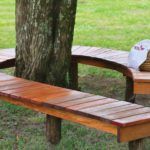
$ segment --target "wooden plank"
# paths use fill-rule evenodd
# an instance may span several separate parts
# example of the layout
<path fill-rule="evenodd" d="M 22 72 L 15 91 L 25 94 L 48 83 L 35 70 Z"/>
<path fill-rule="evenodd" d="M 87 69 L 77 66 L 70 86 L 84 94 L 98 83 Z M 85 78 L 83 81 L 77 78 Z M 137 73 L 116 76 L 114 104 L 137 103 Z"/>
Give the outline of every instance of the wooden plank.
<path fill-rule="evenodd" d="M 84 125 L 88 127 L 90 127 L 103 131 L 114 134 L 115 135 L 117 135 L 117 126 L 111 124 L 100 120 L 94 119 L 87 117 L 79 115 L 65 111 L 60 110 L 48 107 L 46 107 L 39 105 L 32 104 L 29 102 L 28 101 L 24 102 L 14 99 L 2 96 L 0 96 L 0 99 L 2 99 L 16 105 L 22 106 L 30 109 L 33 110 L 47 114 L 60 118 L 74 122 Z"/>
<path fill-rule="evenodd" d="M 16 81 L 12 81 L 6 84 L 4 82 L 2 86 L 0 83 L 0 92 L 3 92 L 11 94 L 12 92 L 9 91 L 14 91 L 15 92 L 17 90 L 22 90 L 22 88 L 27 87 L 29 88 L 30 87 L 35 85 L 31 82 L 32 83 L 25 81 L 20 81 L 22 80 L 18 81 L 14 80 Z M 33 90 L 33 87 L 32 88 Z"/>
<path fill-rule="evenodd" d="M 70 101 L 67 101 L 59 103 L 60 104 L 62 105 L 60 106 L 67 107 L 80 104 L 87 102 L 92 102 L 100 99 L 104 99 L 106 97 L 95 95 L 97 96 L 92 96 L 84 98 L 79 99 L 75 99 L 74 101 L 74 99 Z"/>
<path fill-rule="evenodd" d="M 75 53 L 73 52 L 74 55 L 82 55 L 82 53 L 90 49 L 91 47 L 86 46 L 82 46 L 76 50 Z"/>
<path fill-rule="evenodd" d="M 23 83 L 27 83 L 28 81 L 23 80 L 19 79 L 15 79 L 11 78 L 13 79 L 9 80 L 0 81 L 0 86 L 1 90 L 4 88 L 6 88 L 6 86 L 11 86 L 21 83 L 19 84 Z"/>
<path fill-rule="evenodd" d="M 113 113 L 108 115 L 104 115 L 103 117 L 107 116 L 107 118 L 112 120 L 119 119 L 127 117 L 129 117 L 142 114 L 147 113 L 149 112 L 150 114 L 150 108 L 146 107 L 142 108 L 141 108 L 128 111 L 124 111 L 117 113 Z"/>
<path fill-rule="evenodd" d="M 141 114 L 137 115 L 124 118 L 122 118 L 114 120 L 115 122 L 123 126 L 129 126 L 137 124 L 146 123 L 144 122 L 149 122 L 150 120 L 150 113 L 143 113 L 145 114 Z"/>
<path fill-rule="evenodd" d="M 141 83 L 137 82 L 134 82 L 134 94 L 150 94 L 150 83 L 145 83 L 139 82 Z"/>
<path fill-rule="evenodd" d="M 115 52 L 114 50 L 110 50 L 104 53 L 100 54 L 97 55 L 97 58 L 101 58 L 111 55 Z"/>
<path fill-rule="evenodd" d="M 94 52 L 90 52 L 87 54 L 85 55 L 88 56 L 97 58 L 97 55 L 103 54 L 109 52 L 111 50 L 109 49 L 101 49 L 103 48 L 99 49 L 98 50 Z"/>
<path fill-rule="evenodd" d="M 90 54 L 91 53 L 92 54 L 97 51 L 99 50 L 100 52 L 100 48 L 96 47 L 92 47 L 86 51 L 82 53 L 82 55 L 86 55 L 85 56 Z"/>
<path fill-rule="evenodd" d="M 110 54 L 110 55 L 103 58 L 108 59 L 122 59 L 124 58 L 128 59 L 128 55 L 130 55 L 128 53 L 121 51 L 123 52 L 119 51 L 118 52 Z"/>
<path fill-rule="evenodd" d="M 47 100 L 47 105 L 48 103 L 53 104 L 59 104 L 65 102 L 74 100 L 79 99 L 80 99 L 93 96 L 92 94 L 85 93 L 77 91 L 70 91 L 70 93 L 69 94 L 64 96 L 64 97 L 55 98 L 54 100 L 54 98 L 49 100 L 48 102 Z"/>
<path fill-rule="evenodd" d="M 26 102 L 27 101 L 31 103 L 32 104 L 42 105 L 43 103 L 44 102 L 45 102 L 49 99 L 57 98 L 60 97 L 65 96 L 69 94 L 68 92 L 61 92 L 57 93 L 56 92 L 49 94 L 46 93 L 46 95 L 40 96 L 40 94 L 38 95 L 39 94 L 35 95 L 28 95 L 30 96 L 26 95 L 22 95 L 24 96 L 20 95 L 20 97 L 18 93 L 8 95 L 7 96 L 5 92 L 4 95 L 2 92 L 1 95 L 10 97 L 10 98 L 14 99 L 18 99 L 23 102 Z"/>
<path fill-rule="evenodd" d="M 42 87 L 40 88 L 36 88 L 38 89 L 34 88 L 32 90 L 28 90 L 20 92 L 17 92 L 17 89 L 16 92 L 15 92 L 10 95 L 15 96 L 21 97 L 32 98 L 30 99 L 35 98 L 39 98 L 39 99 L 44 96 L 48 96 L 55 93 L 62 93 L 66 92 L 70 93 L 70 91 L 68 90 L 62 90 L 58 88 L 52 88 L 46 87 Z"/>
<path fill-rule="evenodd" d="M 89 113 L 93 114 L 93 112 L 97 112 L 100 111 L 98 112 L 105 110 L 106 109 L 110 109 L 114 107 L 125 105 L 129 104 L 128 103 L 123 101 L 118 101 L 113 99 L 109 99 L 113 101 L 111 102 L 107 104 L 108 103 L 98 106 L 92 107 L 90 108 L 80 109 L 80 111 Z"/>
<path fill-rule="evenodd" d="M 73 46 L 72 48 L 72 52 L 73 52 L 80 48 L 82 46 Z"/>
<path fill-rule="evenodd" d="M 4 49 L 0 50 L 0 55 L 8 56 L 12 56 L 15 57 L 15 49 L 13 48 L 9 49 Z"/>
<path fill-rule="evenodd" d="M 0 77 L 0 82 L 6 81 L 7 80 L 11 80 L 15 78 L 11 76 L 9 76 L 5 75 L 7 76 L 5 76 L 1 74 Z"/>
<path fill-rule="evenodd" d="M 35 101 L 42 102 L 43 105 L 43 102 L 46 102 L 47 105 L 47 101 L 53 100 L 54 99 L 58 99 L 64 97 L 68 97 L 66 96 L 70 95 L 70 92 L 57 92 L 59 93 L 48 94 L 50 95 L 45 95 L 38 97 L 32 98 L 33 102 Z M 53 105 L 54 107 L 54 104 Z"/>
<path fill-rule="evenodd" d="M 14 58 L 14 56 L 4 55 L 0 54 L 0 59 L 6 61 L 6 60 Z"/>
<path fill-rule="evenodd" d="M 150 136 L 150 122 L 147 122 L 147 123 L 136 125 L 123 128 L 124 127 L 119 128 L 118 131 L 118 142 L 127 142 L 132 141 L 134 140 L 143 138 L 148 137 Z"/>
<path fill-rule="evenodd" d="M 126 53 L 119 51 L 114 51 L 112 52 L 107 54 L 102 58 L 104 59 L 108 59 L 113 58 L 111 59 L 116 58 L 120 58 L 118 57 L 126 54 Z"/>
<path fill-rule="evenodd" d="M 115 113 L 119 113 L 120 112 L 133 110 L 138 108 L 142 108 L 145 107 L 140 105 L 134 104 L 128 104 L 126 105 L 114 107 L 109 109 L 110 108 L 101 111 L 99 112 L 100 111 L 94 112 L 93 113 L 93 114 L 98 115 L 99 115 L 100 112 L 101 116 L 109 115 Z"/>
<path fill-rule="evenodd" d="M 105 99 L 98 100 L 93 102 L 89 102 L 80 104 L 67 107 L 67 108 L 75 110 L 80 110 L 93 108 L 94 106 L 94 108 L 98 106 L 110 103 L 115 102 L 115 100 L 113 99 L 103 98 Z"/>

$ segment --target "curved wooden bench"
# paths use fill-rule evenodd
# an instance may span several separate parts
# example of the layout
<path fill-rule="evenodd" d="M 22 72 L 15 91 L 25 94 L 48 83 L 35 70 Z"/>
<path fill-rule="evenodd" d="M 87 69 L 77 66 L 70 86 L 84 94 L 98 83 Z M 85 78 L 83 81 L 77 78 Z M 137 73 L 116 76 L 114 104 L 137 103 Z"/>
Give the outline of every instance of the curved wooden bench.
<path fill-rule="evenodd" d="M 128 61 L 127 61 L 129 53 L 125 51 L 115 50 L 103 48 L 94 47 L 82 46 L 73 46 L 72 51 L 72 65 L 71 70 L 73 86 L 76 86 L 75 89 L 77 86 L 77 82 L 78 78 L 77 73 L 78 75 L 77 64 L 79 63 L 86 64 L 94 66 L 107 68 L 115 70 L 120 72 L 125 76 L 127 77 L 127 90 L 126 99 L 130 99 L 133 95 L 134 94 L 150 94 L 150 72 L 143 72 L 137 71 L 128 67 Z M 14 67 L 15 63 L 15 50 L 13 49 L 5 49 L 0 51 L 0 68 Z M 130 92 L 129 90 L 130 87 Z"/>
<path fill-rule="evenodd" d="M 104 131 L 111 133 L 117 136 L 119 142 L 126 142 L 141 138 L 150 136 L 150 108 L 135 104 L 123 101 L 119 101 L 115 99 L 107 98 L 102 96 L 94 95 L 73 90 L 58 87 L 36 82 L 14 77 L 1 73 L 0 74 L 0 99 L 7 101 L 13 104 L 22 106 L 40 112 L 51 115 L 56 117 L 74 122 Z"/>
<path fill-rule="evenodd" d="M 130 91 L 126 94 L 129 94 L 129 98 L 130 97 L 134 94 L 150 94 L 150 72 L 141 72 L 128 67 L 128 58 L 129 52 L 125 51 L 108 49 L 106 48 L 91 47 L 81 46 L 74 46 L 72 50 L 72 57 L 73 63 L 72 61 L 74 68 L 71 70 L 77 70 L 77 63 L 87 64 L 90 65 L 100 67 L 102 67 L 115 70 L 121 73 L 125 76 L 127 77 L 127 81 L 130 87 Z M 75 74 L 74 72 L 74 83 L 77 82 L 77 73 Z M 132 95 L 131 90 L 133 90 L 133 93 Z"/>

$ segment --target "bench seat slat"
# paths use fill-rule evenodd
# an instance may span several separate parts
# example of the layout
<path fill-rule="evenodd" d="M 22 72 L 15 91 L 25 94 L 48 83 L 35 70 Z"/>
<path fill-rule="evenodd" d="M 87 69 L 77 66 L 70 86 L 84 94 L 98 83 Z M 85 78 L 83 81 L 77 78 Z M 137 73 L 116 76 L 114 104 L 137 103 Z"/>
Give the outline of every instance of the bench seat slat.
<path fill-rule="evenodd" d="M 90 49 L 88 50 L 86 54 L 83 53 L 79 55 L 83 56 L 94 57 L 96 57 L 98 55 L 103 54 L 110 51 L 109 49 L 104 49 L 101 48 L 97 49 L 93 51 Z M 76 53 L 73 55 L 78 55 Z M 91 51 L 90 52 L 90 50 L 91 50 Z"/>
<path fill-rule="evenodd" d="M 84 52 L 85 52 L 91 48 L 92 47 L 85 46 L 84 48 L 82 47 L 78 48 L 76 52 L 75 50 L 77 56 L 78 55 L 79 55 L 83 53 Z"/>
<path fill-rule="evenodd" d="M 13 82 L 15 81 L 10 81 L 10 83 L 7 82 L 6 86 L 5 83 L 1 84 L 0 85 L 0 91 L 4 91 L 13 90 L 17 91 L 15 90 L 21 88 L 22 89 L 24 87 L 31 86 L 35 85 L 31 82 L 31 83 L 23 81 L 20 80 L 19 82 L 19 80 L 17 81 Z"/>
<path fill-rule="evenodd" d="M 96 52 L 97 50 L 98 52 L 100 48 L 96 47 L 91 47 L 91 48 L 82 53 L 81 55 L 89 55 L 89 57 L 91 53 L 92 54 Z M 72 54 L 73 54 L 73 53 L 72 52 Z"/>
<path fill-rule="evenodd" d="M 102 99 L 106 98 L 102 96 L 96 96 L 98 95 L 94 96 L 90 96 L 85 98 L 78 99 L 74 99 L 67 101 L 59 103 L 62 105 L 60 106 L 67 107 L 77 105 L 89 102 L 92 102 Z"/>
<path fill-rule="evenodd" d="M 114 107 L 126 105 L 130 104 L 128 102 L 120 101 L 112 100 L 112 103 L 108 103 L 107 105 L 107 103 L 103 105 L 98 106 L 100 105 L 93 107 L 82 109 L 79 110 L 81 111 L 91 113 L 95 112 L 99 112 L 103 110 L 110 109 Z"/>
<path fill-rule="evenodd" d="M 109 114 L 109 117 L 107 114 L 108 118 L 114 120 L 124 118 L 133 116 L 141 114 L 150 113 L 150 108 L 146 107 L 142 108 L 141 108 L 128 111 L 121 111 L 123 112 Z M 107 115 L 102 115 L 105 117 Z"/>
<path fill-rule="evenodd" d="M 123 124 L 123 126 L 129 125 L 133 125 L 137 123 L 142 123 L 146 121 L 149 122 L 150 120 L 150 113 L 145 113 L 143 114 L 144 113 L 140 114 L 128 117 L 124 118 L 117 119 L 115 120 L 114 121 L 119 124 Z"/>
<path fill-rule="evenodd" d="M 134 104 L 128 104 L 126 105 L 118 106 L 111 108 L 110 108 L 100 111 L 101 115 L 101 116 L 110 115 L 116 113 L 120 113 L 124 111 L 129 111 L 129 112 L 138 108 L 142 108 L 145 107 L 140 105 Z M 99 111 L 95 112 L 92 113 L 95 115 L 99 115 Z M 119 106 L 119 110 L 118 108 Z"/>
<path fill-rule="evenodd" d="M 97 107 L 98 105 L 99 107 L 104 105 L 105 104 L 110 104 L 114 102 L 116 102 L 116 100 L 107 98 L 103 98 L 103 99 L 91 102 L 84 103 L 80 104 L 67 107 L 67 108 L 75 110 L 83 110 L 84 112 L 84 109 L 88 109 Z"/>
<path fill-rule="evenodd" d="M 86 93 L 75 91 L 71 91 L 70 94 L 60 97 L 62 98 L 58 97 L 60 98 L 51 99 L 47 101 L 47 105 L 49 103 L 53 104 L 57 104 L 60 103 L 58 104 L 65 102 L 74 100 L 79 99 L 85 98 L 93 96 L 94 95 Z"/>
<path fill-rule="evenodd" d="M 43 88 L 44 86 L 45 85 L 40 85 L 33 83 L 26 82 L 22 84 L 16 84 L 14 87 L 14 85 L 6 87 L 8 88 L 4 90 L 3 89 L 1 90 L 1 87 L 0 90 L 2 91 L 3 91 L 7 94 L 11 94 L 23 92 L 29 90 L 29 91 L 33 90 L 33 86 L 35 90 L 36 89 Z"/>

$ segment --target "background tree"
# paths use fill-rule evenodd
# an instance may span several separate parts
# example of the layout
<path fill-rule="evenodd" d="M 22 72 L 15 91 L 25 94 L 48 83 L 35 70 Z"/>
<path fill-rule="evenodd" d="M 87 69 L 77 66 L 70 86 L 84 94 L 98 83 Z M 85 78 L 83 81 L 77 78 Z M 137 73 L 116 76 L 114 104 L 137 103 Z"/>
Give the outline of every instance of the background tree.
<path fill-rule="evenodd" d="M 16 68 L 15 72 L 16 76 L 36 81 L 43 82 L 60 86 L 68 86 L 68 82 L 67 78 L 69 70 L 71 59 L 71 49 L 73 38 L 73 34 L 75 21 L 75 17 L 77 4 L 77 0 L 16 0 Z M 49 140 L 54 144 L 58 143 L 60 138 L 60 128 L 61 120 L 58 118 L 47 116 L 47 123 L 48 137 L 52 137 Z"/>

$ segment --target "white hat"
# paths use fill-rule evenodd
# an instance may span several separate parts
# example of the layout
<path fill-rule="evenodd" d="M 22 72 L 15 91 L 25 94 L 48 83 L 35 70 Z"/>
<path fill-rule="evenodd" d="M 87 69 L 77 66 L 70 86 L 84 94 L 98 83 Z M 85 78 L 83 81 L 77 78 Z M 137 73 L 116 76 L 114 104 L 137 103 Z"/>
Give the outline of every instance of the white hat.
<path fill-rule="evenodd" d="M 133 46 L 129 54 L 128 61 L 128 66 L 135 69 L 139 70 L 140 65 L 144 63 L 146 61 L 148 53 L 150 50 L 150 40 L 146 39 L 148 40 L 143 40 L 139 42 L 135 45 Z"/>

